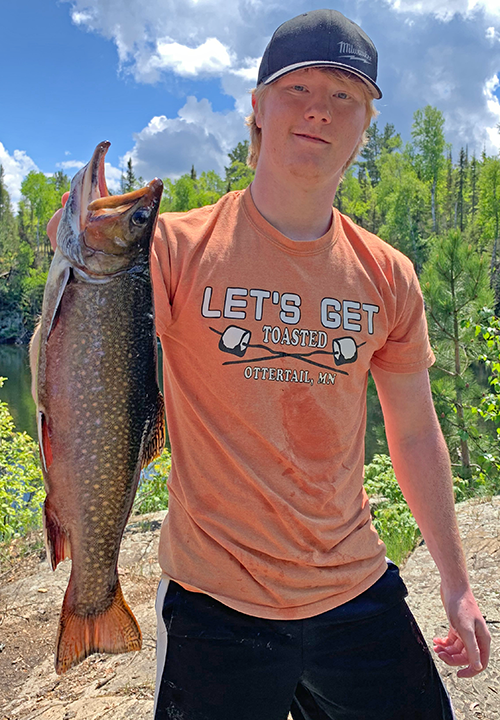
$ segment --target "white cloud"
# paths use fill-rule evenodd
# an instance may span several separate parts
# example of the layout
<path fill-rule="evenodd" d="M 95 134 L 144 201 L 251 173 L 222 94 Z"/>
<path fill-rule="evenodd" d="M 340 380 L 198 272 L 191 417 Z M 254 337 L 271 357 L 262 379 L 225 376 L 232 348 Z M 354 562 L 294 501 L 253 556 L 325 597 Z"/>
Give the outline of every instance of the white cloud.
<path fill-rule="evenodd" d="M 106 183 L 108 188 L 111 193 L 121 193 L 121 186 L 122 170 L 113 166 L 109 163 L 105 163 L 105 171 Z"/>
<path fill-rule="evenodd" d="M 470 16 L 479 11 L 484 11 L 486 14 L 494 16 L 496 15 L 500 16 L 500 6 L 497 0 L 387 0 L 389 4 L 393 9 L 402 13 L 431 14 L 438 18 L 446 21 L 451 19 L 456 13 L 466 16 Z"/>
<path fill-rule="evenodd" d="M 494 26 L 491 26 L 486 29 L 486 38 L 492 42 L 493 44 L 495 41 L 500 42 L 500 33 L 496 30 Z"/>
<path fill-rule="evenodd" d="M 234 148 L 239 141 L 245 138 L 247 134 L 243 124 L 241 115 L 236 111 L 225 113 L 214 112 L 210 103 L 207 99 L 198 100 L 192 96 L 187 98 L 186 104 L 180 109 L 176 118 L 161 116 L 154 117 L 145 128 L 135 135 L 135 145 L 122 159 L 123 165 L 131 156 L 135 173 L 147 179 L 167 176 L 174 179 L 187 172 L 193 164 L 198 172 L 213 170 L 223 174 L 225 166 L 228 162 L 227 153 Z"/>
<path fill-rule="evenodd" d="M 79 161 L 74 160 L 70 161 L 65 161 L 56 163 L 56 167 L 66 171 L 67 170 L 71 170 L 73 169 L 78 170 L 83 167 L 86 163 Z"/>
<path fill-rule="evenodd" d="M 261 34 L 256 32 L 256 27 L 266 13 L 266 9 L 253 0 L 232 0 L 223 4 L 218 0 L 150 0 L 146 3 L 136 0 L 129 0 L 126 4 L 120 0 L 62 0 L 71 3 L 71 15 L 73 22 L 114 41 L 117 48 L 121 64 L 140 77 L 149 61 L 153 62 L 153 69 L 179 69 L 183 72 L 190 72 L 190 68 L 202 66 L 204 72 L 207 67 L 212 71 L 237 65 L 243 45 L 251 47 Z"/>
<path fill-rule="evenodd" d="M 189 77 L 194 77 L 198 75 L 215 75 L 220 76 L 223 72 L 231 67 L 232 61 L 227 48 L 216 38 L 209 38 L 195 48 L 191 48 L 166 38 L 157 40 L 155 52 L 141 62 L 137 62 L 136 79 L 148 82 L 153 82 L 159 79 L 161 70 L 171 70 L 180 76 Z"/>
<path fill-rule="evenodd" d="M 11 156 L 0 141 L 0 163 L 4 172 L 4 181 L 8 191 L 12 205 L 16 211 L 21 196 L 21 185 L 24 178 L 30 171 L 40 171 L 34 161 L 23 151 L 15 149 Z"/>
<path fill-rule="evenodd" d="M 500 131 L 499 127 L 500 121 L 500 103 L 498 98 L 495 94 L 495 92 L 500 86 L 500 79 L 497 74 L 488 81 L 486 83 L 483 91 L 486 98 L 488 110 L 496 120 L 494 126 L 487 128 L 487 132 L 491 145 L 500 151 Z"/>

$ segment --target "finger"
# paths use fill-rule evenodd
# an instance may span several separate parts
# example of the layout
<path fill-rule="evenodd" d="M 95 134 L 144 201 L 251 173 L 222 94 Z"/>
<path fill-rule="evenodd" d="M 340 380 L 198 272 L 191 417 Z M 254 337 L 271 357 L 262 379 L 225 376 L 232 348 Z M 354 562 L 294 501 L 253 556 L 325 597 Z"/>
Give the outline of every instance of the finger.
<path fill-rule="evenodd" d="M 451 652 L 459 652 L 463 649 L 464 645 L 462 640 L 455 632 L 451 627 L 448 634 L 445 638 L 433 638 L 434 645 L 438 646 Z"/>
<path fill-rule="evenodd" d="M 468 659 L 465 652 L 461 653 L 449 653 L 445 651 L 441 651 L 437 650 L 436 653 L 440 659 L 448 665 L 453 666 L 460 666 L 468 665 Z"/>
<path fill-rule="evenodd" d="M 486 626 L 486 623 L 478 623 L 476 630 L 476 637 L 480 652 L 480 658 L 483 670 L 487 667 L 489 661 L 490 653 L 491 640 L 491 636 Z"/>
<path fill-rule="evenodd" d="M 468 667 L 464 668 L 463 668 L 457 672 L 457 677 L 462 678 L 470 678 L 474 677 L 479 674 L 482 670 L 478 670 L 473 668 L 469 665 Z"/>
<path fill-rule="evenodd" d="M 465 649 L 469 664 L 469 668 L 476 674 L 482 670 L 483 668 L 481 661 L 479 647 L 477 642 L 475 633 L 469 630 L 464 629 L 461 634 L 462 642 L 464 643 Z M 472 677 L 472 675 L 461 675 L 464 677 Z"/>
<path fill-rule="evenodd" d="M 61 200 L 62 206 L 63 208 L 66 204 L 70 193 L 69 194 L 69 191 L 63 194 Z"/>
<path fill-rule="evenodd" d="M 434 648 L 437 649 L 448 652 L 450 654 L 454 654 L 463 652 L 464 647 L 463 643 L 459 640 L 455 640 L 454 642 L 445 643 L 441 643 L 434 641 Z"/>
<path fill-rule="evenodd" d="M 433 643 L 437 643 L 444 646 L 451 644 L 454 640 L 453 638 L 447 637 L 444 638 L 436 637 L 434 638 L 433 639 Z"/>
<path fill-rule="evenodd" d="M 48 222 L 46 231 L 50 241 L 53 249 L 55 250 L 57 243 L 57 231 L 63 210 L 60 207 Z"/>

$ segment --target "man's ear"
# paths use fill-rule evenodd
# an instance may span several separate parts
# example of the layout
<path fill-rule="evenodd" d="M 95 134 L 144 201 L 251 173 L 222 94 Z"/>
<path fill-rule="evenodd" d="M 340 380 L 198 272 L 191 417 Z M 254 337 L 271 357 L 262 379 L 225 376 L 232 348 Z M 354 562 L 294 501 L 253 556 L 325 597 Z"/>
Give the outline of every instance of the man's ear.
<path fill-rule="evenodd" d="M 261 129 L 261 113 L 259 109 L 259 104 L 255 94 L 252 94 L 251 100 L 254 113 L 255 121 L 257 127 Z"/>

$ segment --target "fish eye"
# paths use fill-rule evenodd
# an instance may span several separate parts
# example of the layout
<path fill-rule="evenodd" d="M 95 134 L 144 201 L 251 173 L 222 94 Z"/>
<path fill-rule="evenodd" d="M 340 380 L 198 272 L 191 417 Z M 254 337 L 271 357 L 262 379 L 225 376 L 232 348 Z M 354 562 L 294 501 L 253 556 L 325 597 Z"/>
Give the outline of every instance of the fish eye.
<path fill-rule="evenodd" d="M 140 226 L 146 225 L 150 215 L 150 210 L 143 208 L 136 210 L 131 218 L 131 222 L 135 225 Z"/>

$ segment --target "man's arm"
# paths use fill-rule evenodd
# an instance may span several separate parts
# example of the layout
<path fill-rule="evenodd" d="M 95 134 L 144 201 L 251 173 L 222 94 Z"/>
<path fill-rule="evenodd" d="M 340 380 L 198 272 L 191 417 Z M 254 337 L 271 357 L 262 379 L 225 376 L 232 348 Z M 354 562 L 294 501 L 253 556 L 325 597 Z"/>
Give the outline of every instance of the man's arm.
<path fill-rule="evenodd" d="M 486 667 L 489 658 L 490 634 L 471 591 L 455 513 L 452 478 L 449 456 L 433 404 L 427 370 L 409 374 L 388 372 L 372 366 L 372 371 L 383 412 L 389 449 L 398 482 L 421 531 L 425 541 L 441 575 L 441 597 L 451 626 L 447 637 L 434 639 L 434 649 L 442 660 L 449 665 L 468 665 L 457 673 L 459 677 L 472 677 Z"/>

